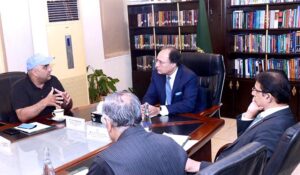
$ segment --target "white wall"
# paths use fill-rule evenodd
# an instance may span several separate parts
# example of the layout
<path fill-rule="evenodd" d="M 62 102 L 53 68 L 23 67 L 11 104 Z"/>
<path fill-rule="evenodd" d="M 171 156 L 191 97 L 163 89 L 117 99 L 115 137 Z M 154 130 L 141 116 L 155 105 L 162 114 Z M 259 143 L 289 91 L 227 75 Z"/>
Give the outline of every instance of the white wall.
<path fill-rule="evenodd" d="M 104 58 L 103 42 L 102 37 L 101 16 L 100 5 L 99 0 L 81 1 L 80 7 L 81 13 L 84 29 L 84 35 L 87 64 L 95 68 L 102 69 L 108 75 L 114 78 L 118 78 L 120 81 L 117 85 L 117 89 L 120 90 L 128 89 L 128 87 L 132 87 L 132 81 L 131 60 L 129 54 L 108 59 Z M 124 33 L 124 35 L 128 35 L 128 33 Z"/>
<path fill-rule="evenodd" d="M 39 31 L 32 31 L 32 26 L 44 24 L 42 23 L 32 23 L 31 20 L 29 7 L 29 3 L 31 3 L 31 8 L 36 7 L 32 4 L 40 4 L 32 0 L 0 0 L 0 8 L 2 20 L 3 33 L 7 59 L 8 71 L 26 71 L 26 59 L 33 54 L 35 50 L 40 50 L 47 52 L 45 46 L 38 44 L 39 40 L 43 40 L 44 45 L 45 37 L 40 38 L 31 36 L 33 32 L 34 34 L 41 32 L 45 36 L 43 32 Z M 116 85 L 118 90 L 122 90 L 132 86 L 131 67 L 130 55 L 129 54 L 108 59 L 104 59 L 101 22 L 99 0 L 79 0 L 80 14 L 83 21 L 84 35 L 84 41 L 86 53 L 86 59 L 87 65 L 91 65 L 95 68 L 102 68 L 106 74 L 115 78 L 119 78 L 120 82 Z M 124 35 L 128 35 L 128 33 L 124 33 Z"/>
<path fill-rule="evenodd" d="M 31 30 L 31 24 L 29 15 L 28 0 L 0 0 L 0 8 L 2 21 L 3 35 L 6 54 L 8 71 L 26 71 L 26 60 L 33 52 L 33 48 Z"/>

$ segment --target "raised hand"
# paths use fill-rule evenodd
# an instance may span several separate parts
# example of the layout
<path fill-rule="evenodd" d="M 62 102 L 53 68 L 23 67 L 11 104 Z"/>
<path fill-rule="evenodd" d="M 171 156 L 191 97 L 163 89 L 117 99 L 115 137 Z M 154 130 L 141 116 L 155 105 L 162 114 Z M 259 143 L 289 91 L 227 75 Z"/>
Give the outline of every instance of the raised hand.
<path fill-rule="evenodd" d="M 245 117 L 249 119 L 254 119 L 257 114 L 258 113 L 263 110 L 263 107 L 258 106 L 253 99 L 252 101 L 248 107 L 248 108 L 245 114 Z"/>
<path fill-rule="evenodd" d="M 56 89 L 54 89 L 56 93 L 60 95 L 63 99 L 63 103 L 61 103 L 67 106 L 70 102 L 71 100 L 71 96 L 66 92 L 61 91 L 55 88 Z"/>
<path fill-rule="evenodd" d="M 45 106 L 55 106 L 57 108 L 61 108 L 61 104 L 63 103 L 63 97 L 59 94 L 54 94 L 54 88 L 52 88 L 50 92 L 48 94 L 43 100 L 45 104 Z"/>

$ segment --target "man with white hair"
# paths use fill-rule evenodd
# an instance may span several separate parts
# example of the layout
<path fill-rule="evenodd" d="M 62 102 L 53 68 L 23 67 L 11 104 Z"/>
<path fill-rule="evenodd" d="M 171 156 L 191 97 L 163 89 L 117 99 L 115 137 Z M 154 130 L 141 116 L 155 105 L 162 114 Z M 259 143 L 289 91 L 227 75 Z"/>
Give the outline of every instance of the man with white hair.
<path fill-rule="evenodd" d="M 183 148 L 170 138 L 166 136 L 145 131 L 140 125 L 141 119 L 141 104 L 137 97 L 131 93 L 127 92 L 117 92 L 106 97 L 103 104 L 101 121 L 105 124 L 108 133 L 111 139 L 114 143 L 109 147 L 96 156 L 89 170 L 89 175 L 96 175 L 100 174 L 111 175 L 170 175 L 181 175 L 185 174 L 185 164 L 187 159 L 187 155 Z"/>
<path fill-rule="evenodd" d="M 72 108 L 72 100 L 69 94 L 65 91 L 63 87 L 59 81 L 55 76 L 51 75 L 52 69 L 50 64 L 54 57 L 45 56 L 41 54 L 35 54 L 27 59 L 27 76 L 16 83 L 13 87 L 12 94 L 12 105 L 17 115 L 17 119 L 10 119 L 10 121 L 16 122 L 20 121 L 22 122 L 26 122 L 35 118 L 39 116 L 43 116 L 51 114 L 54 109 L 58 108 L 62 108 L 68 110 Z"/>

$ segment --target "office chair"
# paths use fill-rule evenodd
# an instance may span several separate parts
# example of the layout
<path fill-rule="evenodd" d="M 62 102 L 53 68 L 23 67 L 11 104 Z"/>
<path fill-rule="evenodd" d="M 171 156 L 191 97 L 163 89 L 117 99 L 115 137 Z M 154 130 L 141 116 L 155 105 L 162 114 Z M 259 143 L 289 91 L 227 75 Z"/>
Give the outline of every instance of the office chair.
<path fill-rule="evenodd" d="M 221 100 L 222 94 L 225 78 L 225 69 L 224 60 L 222 55 L 194 52 L 182 52 L 182 64 L 186 66 L 190 69 L 195 72 L 195 74 L 199 76 L 199 84 L 200 82 L 199 94 L 206 94 L 202 97 L 200 97 L 202 102 L 206 104 L 206 109 L 215 106 L 221 106 Z M 220 109 L 214 111 L 210 116 L 220 117 Z"/>
<path fill-rule="evenodd" d="M 0 121 L 5 122 L 15 122 L 11 120 L 16 118 L 16 114 L 12 107 L 11 100 L 11 91 L 13 86 L 15 82 L 23 78 L 25 78 L 26 74 L 23 72 L 8 72 L 0 74 L 0 97 L 1 101 L 0 110 Z"/>
<path fill-rule="evenodd" d="M 218 161 L 207 167 L 202 170 L 200 168 L 200 171 L 195 175 L 261 175 L 263 172 L 264 167 L 266 162 L 267 150 L 265 146 L 258 142 L 252 142 L 239 149 L 239 150 Z"/>
<path fill-rule="evenodd" d="M 298 122 L 298 123 L 291 127 L 287 129 L 283 135 L 282 136 L 273 154 L 267 164 L 264 171 L 264 175 L 288 175 L 292 174 L 293 170 L 296 168 L 300 161 L 299 152 L 300 154 L 300 122 Z"/>

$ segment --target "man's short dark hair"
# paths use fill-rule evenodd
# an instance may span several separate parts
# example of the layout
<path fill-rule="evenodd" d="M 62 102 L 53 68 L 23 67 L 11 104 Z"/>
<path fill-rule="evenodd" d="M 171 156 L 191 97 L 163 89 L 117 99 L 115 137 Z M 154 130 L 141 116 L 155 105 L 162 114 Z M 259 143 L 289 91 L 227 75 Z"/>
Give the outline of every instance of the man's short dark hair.
<path fill-rule="evenodd" d="M 161 50 L 170 50 L 169 55 L 169 59 L 171 63 L 175 63 L 178 67 L 181 63 L 181 54 L 176 48 L 172 47 L 165 47 Z"/>
<path fill-rule="evenodd" d="M 289 103 L 291 90 L 290 84 L 286 75 L 284 71 L 280 70 L 276 70 L 272 69 L 261 73 L 256 76 L 256 80 L 259 84 L 260 83 L 262 91 L 265 93 L 269 93 L 275 98 L 277 103 L 280 104 L 287 104 Z"/>

